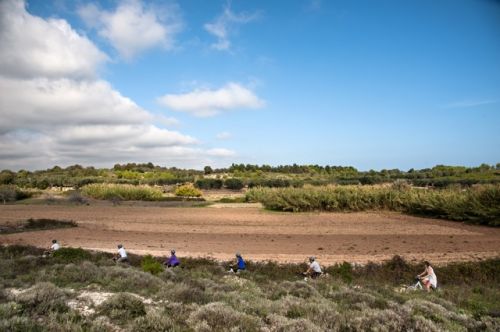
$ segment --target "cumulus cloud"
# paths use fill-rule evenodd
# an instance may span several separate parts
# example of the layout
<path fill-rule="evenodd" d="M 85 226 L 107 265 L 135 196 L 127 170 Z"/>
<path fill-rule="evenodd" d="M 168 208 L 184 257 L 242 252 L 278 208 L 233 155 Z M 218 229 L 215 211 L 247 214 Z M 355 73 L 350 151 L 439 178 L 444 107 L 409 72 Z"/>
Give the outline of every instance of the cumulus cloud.
<path fill-rule="evenodd" d="M 221 151 L 203 149 L 194 137 L 166 129 L 154 123 L 175 124 L 175 119 L 152 114 L 113 88 L 110 83 L 96 77 L 97 68 L 107 58 L 93 43 L 72 29 L 66 21 L 40 18 L 27 12 L 23 0 L 5 0 L 0 2 L 0 116 L 0 168 L 18 169 L 23 168 L 31 169 L 78 163 L 105 166 L 118 162 L 138 162 L 151 161 L 159 163 L 193 167 L 205 164 L 214 164 L 214 159 L 228 154 Z"/>
<path fill-rule="evenodd" d="M 158 102 L 162 105 L 174 111 L 187 112 L 199 117 L 207 117 L 216 115 L 224 111 L 239 109 L 254 109 L 263 107 L 266 103 L 258 97 L 249 89 L 237 83 L 230 82 L 221 88 L 215 90 L 203 89 L 195 89 L 194 91 L 182 94 L 168 94 L 158 98 Z"/>
<path fill-rule="evenodd" d="M 224 9 L 222 13 L 213 21 L 205 24 L 204 27 L 205 30 L 212 35 L 217 38 L 216 42 L 211 44 L 211 47 L 217 50 L 227 50 L 231 48 L 231 43 L 229 38 L 232 32 L 236 26 L 246 24 L 257 19 L 260 16 L 258 12 L 252 13 L 234 13 L 231 9 L 229 3 Z"/>
<path fill-rule="evenodd" d="M 128 0 L 120 3 L 114 11 L 101 10 L 96 4 L 88 4 L 79 8 L 78 12 L 80 16 L 88 26 L 97 30 L 100 36 L 106 39 L 119 53 L 123 57 L 127 59 L 131 59 L 139 53 L 158 46 L 168 49 L 172 48 L 174 44 L 175 36 L 180 30 L 182 25 L 176 10 L 173 6 L 168 7 L 156 8 L 149 6 L 138 0 Z"/>
<path fill-rule="evenodd" d="M 0 115 L 3 120 L 0 124 L 0 133 L 7 130 L 24 129 L 50 128 L 55 126 L 103 124 L 129 124 L 146 122 L 152 119 L 152 115 L 112 88 L 108 82 L 100 80 L 94 81 L 80 81 L 68 79 L 57 79 L 37 78 L 28 80 L 0 77 L 0 90 L 2 94 L 0 101 Z"/>
<path fill-rule="evenodd" d="M 24 2 L 20 0 L 6 0 L 0 2 L 0 74 L 21 78 L 38 77 L 63 77 L 84 78 L 95 77 L 97 67 L 108 59 L 107 55 L 100 51 L 90 40 L 74 31 L 65 20 L 57 19 L 44 19 L 31 15 L 26 11 Z"/>

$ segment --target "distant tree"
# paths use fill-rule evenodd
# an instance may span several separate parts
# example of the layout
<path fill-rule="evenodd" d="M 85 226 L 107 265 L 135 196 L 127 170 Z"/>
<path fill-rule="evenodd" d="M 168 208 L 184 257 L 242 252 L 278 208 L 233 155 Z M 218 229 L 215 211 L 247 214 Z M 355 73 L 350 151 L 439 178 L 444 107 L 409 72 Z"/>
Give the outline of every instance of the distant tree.
<path fill-rule="evenodd" d="M 2 200 L 4 205 L 5 204 L 8 202 L 17 200 L 16 199 L 16 187 L 12 185 L 0 185 L 0 200 Z"/>
<path fill-rule="evenodd" d="M 0 172 L 0 184 L 10 184 L 14 183 L 16 175 L 15 174 L 15 173 L 9 170 L 4 170 Z"/>
<path fill-rule="evenodd" d="M 204 169 L 204 174 L 209 175 L 207 174 L 211 174 L 213 173 L 213 169 L 209 166 L 205 166 Z"/>

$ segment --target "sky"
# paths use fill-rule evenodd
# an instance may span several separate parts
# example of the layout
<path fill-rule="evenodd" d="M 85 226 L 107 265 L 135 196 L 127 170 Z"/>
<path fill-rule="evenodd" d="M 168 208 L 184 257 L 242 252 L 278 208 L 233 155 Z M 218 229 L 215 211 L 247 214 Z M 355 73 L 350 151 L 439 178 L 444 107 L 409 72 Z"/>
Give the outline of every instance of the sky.
<path fill-rule="evenodd" d="M 197 0 L 168 1 L 0 0 L 0 169 L 39 169 L 77 164 L 87 166 L 110 167 L 117 163 L 150 162 L 161 166 L 186 168 L 227 167 L 233 163 L 281 165 L 291 163 L 352 166 L 361 170 L 426 168 L 439 164 L 473 166 L 500 162 L 500 1 L 486 0 L 354 0 L 201 1 Z"/>

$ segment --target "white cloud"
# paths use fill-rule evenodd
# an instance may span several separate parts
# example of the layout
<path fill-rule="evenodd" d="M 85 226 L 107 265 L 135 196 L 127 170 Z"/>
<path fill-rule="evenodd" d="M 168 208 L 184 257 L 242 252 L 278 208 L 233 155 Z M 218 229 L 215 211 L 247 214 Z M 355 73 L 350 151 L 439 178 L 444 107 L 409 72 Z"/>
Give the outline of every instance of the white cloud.
<path fill-rule="evenodd" d="M 46 20 L 32 15 L 26 11 L 24 2 L 20 0 L 6 0 L 0 2 L 0 74 L 21 78 L 36 77 L 46 77 L 55 78 L 62 77 L 85 78 L 95 77 L 97 67 L 109 58 L 97 48 L 91 41 L 75 32 L 65 20 L 57 19 L 50 19 Z"/>
<path fill-rule="evenodd" d="M 226 140 L 232 137 L 232 134 L 228 132 L 221 132 L 216 135 L 216 137 L 217 139 L 222 140 Z"/>
<path fill-rule="evenodd" d="M 44 19 L 31 15 L 26 11 L 24 1 L 0 0 L 0 116 L 0 168 L 25 169 L 40 169 L 58 164 L 62 166 L 77 163 L 86 165 L 109 166 L 117 162 L 138 162 L 151 161 L 158 163 L 189 167 L 199 167 L 205 164 L 216 165 L 220 154 L 223 158 L 228 152 L 203 149 L 195 138 L 176 131 L 161 128 L 153 123 L 176 124 L 177 120 L 153 114 L 144 109 L 112 87 L 109 83 L 96 77 L 97 67 L 107 58 L 93 43 L 73 30 L 65 20 Z"/>
<path fill-rule="evenodd" d="M 240 25 L 248 23 L 255 20 L 260 16 L 258 12 L 252 13 L 241 13 L 237 14 L 232 11 L 229 4 L 224 8 L 223 13 L 217 17 L 214 21 L 204 24 L 204 28 L 207 32 L 211 34 L 217 38 L 216 42 L 211 44 L 211 47 L 217 50 L 227 50 L 231 48 L 231 43 L 229 38 L 232 31 L 236 25 Z"/>
<path fill-rule="evenodd" d="M 187 112 L 199 117 L 207 117 L 216 115 L 222 112 L 237 109 L 254 109 L 263 107 L 266 103 L 259 98 L 250 90 L 240 84 L 231 82 L 216 90 L 200 89 L 195 89 L 194 91 L 182 94 L 168 94 L 162 97 L 158 98 L 158 102 L 162 105 L 174 111 Z"/>
<path fill-rule="evenodd" d="M 171 49 L 174 45 L 175 36 L 180 30 L 182 25 L 175 7 L 171 6 L 161 8 L 149 6 L 138 0 L 127 0 L 120 3 L 114 11 L 110 11 L 102 10 L 94 4 L 88 4 L 79 8 L 78 12 L 80 16 L 88 26 L 97 29 L 99 35 L 106 39 L 125 59 L 130 59 L 134 57 L 139 53 L 155 47 L 160 46 L 166 49 Z"/>
<path fill-rule="evenodd" d="M 0 106 L 0 116 L 3 120 L 0 124 L 0 133 L 7 130 L 49 128 L 56 126 L 101 124 L 130 124 L 147 122 L 152 119 L 152 115 L 112 88 L 107 81 L 78 81 L 67 79 L 33 79 L 29 80 L 6 78 L 0 77 L 0 89 L 1 93 Z"/>
<path fill-rule="evenodd" d="M 443 108 L 448 109 L 465 108 L 469 108 L 486 105 L 493 104 L 497 103 L 499 101 L 493 100 L 462 100 L 464 101 L 460 101 L 447 104 L 443 106 Z"/>
<path fill-rule="evenodd" d="M 236 155 L 236 154 L 234 151 L 222 148 L 215 148 L 207 151 L 207 153 L 209 156 L 220 157 L 232 157 Z"/>

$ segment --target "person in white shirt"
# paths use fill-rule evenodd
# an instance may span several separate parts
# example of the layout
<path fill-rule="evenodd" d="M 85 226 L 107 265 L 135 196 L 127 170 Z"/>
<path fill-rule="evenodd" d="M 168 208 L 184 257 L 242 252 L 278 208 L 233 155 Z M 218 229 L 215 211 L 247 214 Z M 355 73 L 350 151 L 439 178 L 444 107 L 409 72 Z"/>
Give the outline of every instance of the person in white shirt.
<path fill-rule="evenodd" d="M 322 271 L 319 263 L 317 262 L 315 257 L 311 256 L 310 258 L 309 256 L 309 266 L 308 270 L 304 273 L 304 275 L 309 276 L 313 279 L 317 278 L 318 277 L 322 274 Z"/>
<path fill-rule="evenodd" d="M 119 262 L 129 262 L 127 254 L 122 244 L 119 244 L 118 247 L 118 251 L 117 255 L 113 258 L 114 261 Z"/>
<path fill-rule="evenodd" d="M 50 248 L 50 251 L 53 252 L 58 250 L 59 248 L 60 250 L 60 246 L 56 239 L 54 239 L 53 241 L 52 239 L 52 244 Z"/>
<path fill-rule="evenodd" d="M 425 266 L 425 270 L 422 273 L 418 275 L 422 280 L 427 291 L 430 291 L 432 286 L 432 290 L 437 288 L 437 278 L 435 273 L 430 263 L 431 262 L 426 261 L 424 262 Z"/>
<path fill-rule="evenodd" d="M 42 257 L 52 256 L 54 253 L 56 251 L 60 249 L 60 246 L 56 239 L 52 240 L 52 244 L 48 250 L 44 251 Z"/>

